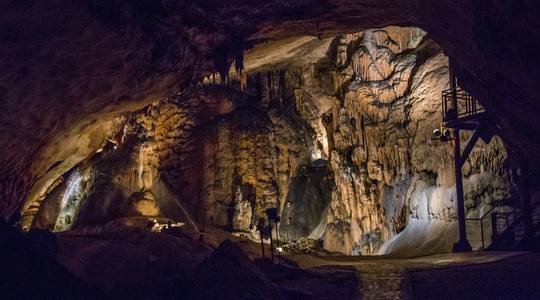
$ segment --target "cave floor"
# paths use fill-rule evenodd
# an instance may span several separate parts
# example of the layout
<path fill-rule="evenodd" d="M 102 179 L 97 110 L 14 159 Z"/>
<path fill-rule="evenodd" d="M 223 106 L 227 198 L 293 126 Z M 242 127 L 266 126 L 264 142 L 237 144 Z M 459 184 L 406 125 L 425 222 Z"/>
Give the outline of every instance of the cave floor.
<path fill-rule="evenodd" d="M 471 253 L 448 253 L 412 258 L 383 258 L 375 256 L 326 256 L 290 255 L 285 258 L 297 262 L 301 268 L 309 269 L 324 266 L 354 266 L 357 270 L 358 290 L 357 294 L 359 299 L 506 299 L 511 298 L 540 299 L 540 290 L 538 278 L 540 271 L 540 254 L 524 252 L 473 252 Z"/>
<path fill-rule="evenodd" d="M 470 253 L 448 253 L 410 258 L 393 258 L 377 256 L 318 256 L 303 254 L 286 255 L 282 258 L 285 266 L 297 265 L 306 272 L 289 267 L 266 270 L 268 276 L 284 291 L 291 291 L 303 297 L 311 295 L 310 299 L 327 299 L 330 294 L 342 299 L 506 299 L 510 298 L 531 299 L 540 299 L 540 287 L 538 277 L 540 273 L 540 253 L 520 252 L 474 252 Z M 137 283 L 158 281 L 169 278 L 180 271 L 188 276 L 204 258 L 209 256 L 223 240 L 229 239 L 238 246 L 253 260 L 260 258 L 260 245 L 241 237 L 237 237 L 219 230 L 211 229 L 204 234 L 204 242 L 157 234 L 114 239 L 84 236 L 74 236 L 64 235 L 59 238 L 59 253 L 60 263 L 88 283 L 101 285 L 109 289 L 118 283 Z M 286 294 L 286 298 L 299 299 L 293 294 Z"/>

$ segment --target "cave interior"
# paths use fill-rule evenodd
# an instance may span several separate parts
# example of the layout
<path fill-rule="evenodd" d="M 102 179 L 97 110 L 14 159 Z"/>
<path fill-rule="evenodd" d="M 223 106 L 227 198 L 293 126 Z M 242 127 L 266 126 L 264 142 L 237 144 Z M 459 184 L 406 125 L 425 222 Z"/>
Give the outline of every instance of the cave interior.
<path fill-rule="evenodd" d="M 461 259 L 452 255 L 453 246 L 466 235 L 472 251 L 467 260 L 494 264 L 472 270 L 471 274 L 499 273 L 499 268 L 509 268 L 507 285 L 484 291 L 474 278 L 451 293 L 443 283 L 439 287 L 448 299 L 476 292 L 480 298 L 501 295 L 539 296 L 540 291 L 526 285 L 540 270 L 540 224 L 540 122 L 537 96 L 540 74 L 540 5 L 534 1 L 396 1 L 319 1 L 158 1 L 3 1 L 0 5 L 0 67 L 0 207 L 2 231 L 2 263 L 6 270 L 2 288 L 19 298 L 57 297 L 142 299 L 215 298 L 297 299 L 311 295 L 313 299 L 386 297 L 411 298 L 437 297 L 436 292 L 425 294 L 426 272 L 408 270 Z M 388 267 L 404 277 L 382 289 L 370 288 L 370 273 L 353 263 L 358 260 L 378 271 Z M 475 110 L 452 124 L 452 109 L 458 112 Z M 268 209 L 278 209 L 274 222 L 269 222 Z M 335 266 L 338 257 L 355 267 Z M 441 255 L 441 259 L 428 258 L 416 263 L 413 258 Z M 321 263 L 315 257 L 325 257 L 335 263 Z"/>

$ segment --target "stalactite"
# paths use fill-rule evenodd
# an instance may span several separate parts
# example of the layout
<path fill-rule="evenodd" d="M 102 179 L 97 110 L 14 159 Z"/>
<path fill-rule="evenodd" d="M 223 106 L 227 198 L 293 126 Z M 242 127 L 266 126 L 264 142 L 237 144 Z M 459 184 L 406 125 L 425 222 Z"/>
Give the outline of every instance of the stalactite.
<path fill-rule="evenodd" d="M 234 52 L 235 68 L 238 75 L 242 75 L 242 71 L 244 67 L 243 63 L 244 59 L 245 50 L 242 45 L 240 48 L 234 49 Z"/>
<path fill-rule="evenodd" d="M 242 71 L 244 67 L 244 57 L 245 51 L 252 48 L 253 44 L 244 40 L 244 38 L 233 36 L 229 40 L 218 47 L 216 49 L 214 52 L 214 65 L 216 70 L 220 75 L 222 82 L 229 82 L 229 72 L 233 63 L 235 64 L 235 69 L 238 75 L 242 75 Z"/>
<path fill-rule="evenodd" d="M 216 69 L 216 70 L 220 75 L 222 83 L 227 81 L 229 77 L 229 71 L 232 63 L 232 59 L 229 59 L 229 49 L 228 45 L 224 45 L 220 47 L 217 47 L 214 53 L 214 65 Z"/>
<path fill-rule="evenodd" d="M 245 91 L 244 90 L 247 86 L 247 74 L 245 72 L 240 75 L 240 79 L 241 91 Z"/>

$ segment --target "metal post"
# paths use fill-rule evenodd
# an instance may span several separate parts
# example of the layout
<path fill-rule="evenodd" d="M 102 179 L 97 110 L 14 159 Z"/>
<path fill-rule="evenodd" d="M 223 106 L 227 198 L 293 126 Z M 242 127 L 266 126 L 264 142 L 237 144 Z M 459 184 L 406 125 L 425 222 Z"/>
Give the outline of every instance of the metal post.
<path fill-rule="evenodd" d="M 278 263 L 279 265 L 281 260 L 280 257 L 280 252 L 279 237 L 278 222 L 276 222 L 276 237 L 278 250 L 277 254 L 278 252 Z"/>
<path fill-rule="evenodd" d="M 484 239 L 483 221 L 483 218 L 481 218 L 480 220 L 481 230 L 482 244 L 482 248 L 483 252 L 485 250 Z"/>
<path fill-rule="evenodd" d="M 532 214 L 533 208 L 532 208 L 528 181 L 529 179 L 529 167 L 526 162 L 523 161 L 520 163 L 521 173 L 519 185 L 519 194 L 521 198 L 523 204 L 523 208 L 525 236 L 524 247 L 527 251 L 532 245 L 535 236 L 535 232 L 532 218 Z M 514 214 L 514 222 L 517 218 Z"/>
<path fill-rule="evenodd" d="M 206 211 L 207 210 L 203 209 L 203 218 L 202 222 L 203 220 L 202 232 L 205 232 L 205 227 L 206 215 Z"/>
<path fill-rule="evenodd" d="M 497 223 L 497 213 L 496 211 L 491 214 L 492 230 L 492 239 L 491 243 L 493 244 L 494 243 L 496 239 L 498 234 Z"/>
<path fill-rule="evenodd" d="M 451 101 L 447 113 L 451 116 L 447 116 L 452 119 L 457 119 L 458 117 L 457 95 L 456 77 L 454 75 L 451 66 L 451 60 L 449 57 L 449 79 L 450 87 L 452 95 L 452 99 Z"/>
<path fill-rule="evenodd" d="M 461 165 L 460 160 L 461 152 L 460 148 L 459 129 L 453 129 L 453 136 L 454 156 L 455 168 L 456 190 L 458 209 L 458 217 L 460 238 L 458 243 L 455 243 L 453 247 L 453 252 L 469 252 L 473 250 L 469 243 L 466 236 L 466 232 L 465 213 L 463 192 L 462 173 Z"/>
<path fill-rule="evenodd" d="M 263 261 L 265 258 L 264 248 L 263 235 L 262 231 L 264 224 L 264 219 L 262 218 L 259 219 L 258 227 L 260 235 L 261 245 L 262 255 Z"/>
<path fill-rule="evenodd" d="M 273 246 L 272 229 L 272 224 L 271 226 L 272 222 L 270 218 L 269 220 L 269 224 L 270 240 L 271 256 L 272 262 L 274 265 L 274 257 Z"/>
<path fill-rule="evenodd" d="M 450 87 L 452 94 L 452 100 L 450 104 L 450 109 L 456 109 L 457 111 L 457 94 L 456 81 L 455 77 L 451 68 L 449 68 L 450 86 Z"/>

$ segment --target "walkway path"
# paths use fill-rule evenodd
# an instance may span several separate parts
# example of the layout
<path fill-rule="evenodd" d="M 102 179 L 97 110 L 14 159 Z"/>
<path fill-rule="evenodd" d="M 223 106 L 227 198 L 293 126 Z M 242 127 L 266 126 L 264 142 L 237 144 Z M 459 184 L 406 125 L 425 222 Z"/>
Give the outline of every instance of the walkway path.
<path fill-rule="evenodd" d="M 504 252 L 486 253 L 477 252 L 473 253 L 447 253 L 415 258 L 394 258 L 342 256 L 337 256 L 319 257 L 303 255 L 291 255 L 286 258 L 295 261 L 303 268 L 309 268 L 327 265 L 350 266 L 354 266 L 358 271 L 359 288 L 358 295 L 358 299 L 412 299 L 412 293 L 411 284 L 407 269 L 423 269 L 455 267 L 493 262 L 499 260 L 510 257 L 524 254 L 526 252 Z"/>

